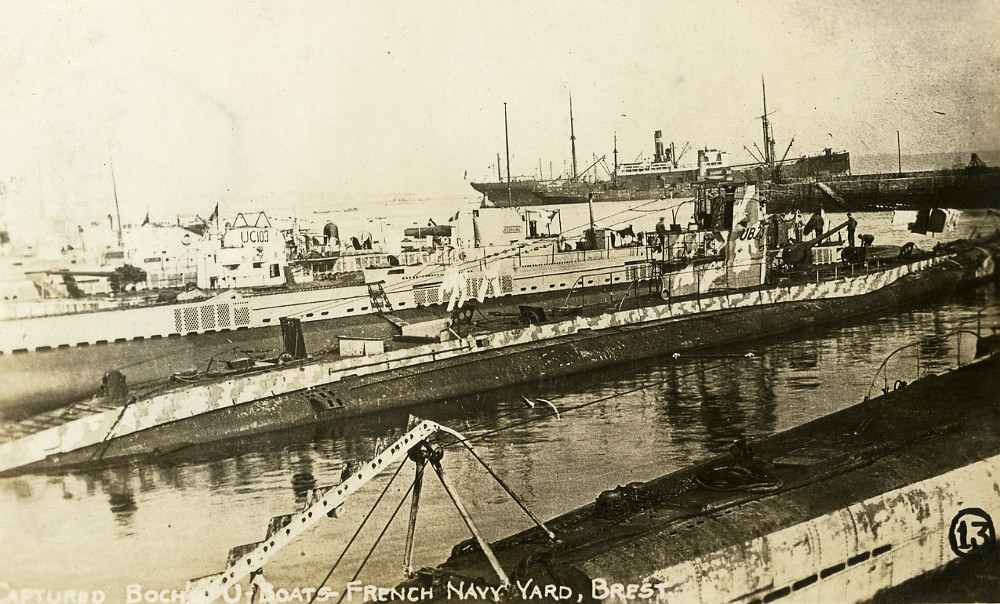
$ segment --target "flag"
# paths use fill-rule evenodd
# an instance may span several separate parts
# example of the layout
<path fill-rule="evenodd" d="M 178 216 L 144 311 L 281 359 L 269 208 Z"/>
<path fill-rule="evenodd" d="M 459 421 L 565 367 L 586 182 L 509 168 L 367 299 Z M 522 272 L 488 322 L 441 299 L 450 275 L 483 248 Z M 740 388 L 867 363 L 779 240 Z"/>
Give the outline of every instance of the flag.
<path fill-rule="evenodd" d="M 212 213 L 208 219 L 209 223 L 218 221 L 219 215 L 219 204 L 217 203 Z"/>
<path fill-rule="evenodd" d="M 149 211 L 148 208 L 144 219 L 142 223 L 142 227 L 143 226 L 150 223 Z"/>

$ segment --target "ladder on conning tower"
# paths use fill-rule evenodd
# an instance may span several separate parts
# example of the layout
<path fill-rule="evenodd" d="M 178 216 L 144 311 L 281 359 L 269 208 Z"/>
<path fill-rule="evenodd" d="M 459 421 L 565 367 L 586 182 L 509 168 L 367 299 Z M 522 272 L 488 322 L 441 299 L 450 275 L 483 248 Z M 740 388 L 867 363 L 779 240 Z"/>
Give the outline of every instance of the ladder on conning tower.
<path fill-rule="evenodd" d="M 370 300 L 371 298 L 372 307 L 380 316 L 387 312 L 393 312 L 392 305 L 382 285 L 382 281 L 377 283 L 371 283 L 367 284 Z"/>
<path fill-rule="evenodd" d="M 355 469 L 346 470 L 341 484 L 315 488 L 308 493 L 304 507 L 296 513 L 274 516 L 270 520 L 263 540 L 234 547 L 230 550 L 226 566 L 222 572 L 188 581 L 184 601 L 190 604 L 207 604 L 225 595 L 233 585 L 248 577 L 261 577 L 263 565 L 278 551 L 326 517 L 336 518 L 348 496 L 352 494 L 395 463 L 411 460 L 417 465 L 414 483 L 404 495 L 404 499 L 413 492 L 404 558 L 407 575 L 413 575 L 412 561 L 413 539 L 424 468 L 429 464 L 436 474 L 505 588 L 510 588 L 510 581 L 491 548 L 482 536 L 452 485 L 440 463 L 444 449 L 430 445 L 426 440 L 439 431 L 454 437 L 461 443 L 547 536 L 555 542 L 555 536 L 525 505 L 486 463 L 463 435 L 436 423 L 410 416 L 410 430 L 387 448 L 377 452 L 372 459 Z"/>

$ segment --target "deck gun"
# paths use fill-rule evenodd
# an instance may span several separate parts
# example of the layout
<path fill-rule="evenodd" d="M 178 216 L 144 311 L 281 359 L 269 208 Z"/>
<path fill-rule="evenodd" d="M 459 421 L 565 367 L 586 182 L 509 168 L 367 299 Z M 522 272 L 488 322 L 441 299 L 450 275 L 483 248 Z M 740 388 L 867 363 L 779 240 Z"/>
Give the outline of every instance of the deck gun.
<path fill-rule="evenodd" d="M 810 250 L 836 233 L 848 226 L 848 221 L 844 222 L 812 240 L 808 241 L 793 243 L 784 248 L 782 255 L 782 260 L 786 265 L 795 266 L 808 263 Z"/>

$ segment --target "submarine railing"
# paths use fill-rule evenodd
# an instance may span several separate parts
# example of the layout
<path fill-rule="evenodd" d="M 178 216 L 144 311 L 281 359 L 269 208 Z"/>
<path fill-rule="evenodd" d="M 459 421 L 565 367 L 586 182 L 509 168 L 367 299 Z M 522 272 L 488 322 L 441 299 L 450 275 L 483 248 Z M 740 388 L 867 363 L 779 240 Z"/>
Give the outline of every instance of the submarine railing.
<path fill-rule="evenodd" d="M 345 476 L 340 484 L 312 489 L 307 495 L 303 508 L 294 514 L 271 517 L 264 540 L 234 547 L 230 550 L 225 570 L 221 572 L 187 581 L 183 602 L 207 604 L 228 595 L 232 585 L 249 576 L 255 589 L 260 589 L 264 564 L 277 552 L 326 517 L 336 518 L 346 499 L 395 463 L 402 462 L 386 486 L 386 492 L 407 459 L 413 460 L 418 467 L 415 480 L 397 507 L 396 512 L 409 494 L 413 492 L 404 561 L 406 573 L 411 574 L 413 535 L 424 467 L 429 462 L 448 494 L 505 588 L 510 588 L 510 581 L 489 545 L 479 531 L 440 464 L 444 450 L 432 448 L 426 439 L 439 432 L 455 437 L 487 471 L 550 540 L 556 541 L 555 535 L 526 505 L 487 463 L 463 435 L 437 423 L 410 416 L 411 429 L 390 445 L 358 468 L 344 471 Z M 323 582 L 327 581 L 344 555 L 340 556 Z M 314 600 L 322 588 L 322 584 L 314 591 Z M 373 508 L 382 500 L 380 495 Z"/>
<path fill-rule="evenodd" d="M 872 396 L 872 392 L 880 374 L 883 378 L 882 394 L 887 393 L 892 390 L 898 389 L 906 386 L 907 382 L 901 379 L 896 379 L 891 390 L 889 385 L 889 371 L 888 367 L 890 360 L 903 351 L 912 348 L 916 348 L 916 380 L 920 379 L 924 360 L 920 354 L 920 346 L 930 343 L 942 343 L 954 336 L 958 342 L 955 347 L 956 359 L 956 368 L 962 367 L 961 356 L 961 337 L 962 333 L 974 335 L 978 340 L 982 331 L 975 331 L 961 327 L 956 329 L 942 334 L 934 334 L 906 344 L 899 347 L 886 356 L 873 376 L 865 400 L 869 400 Z M 964 320 L 959 325 L 965 324 Z"/>
<path fill-rule="evenodd" d="M 991 308 L 1000 307 L 1000 303 L 995 303 L 980 308 L 977 312 L 976 321 L 976 331 L 981 334 L 982 332 L 982 323 L 983 313 L 987 310 Z M 996 327 L 994 327 L 994 331 L 996 331 Z"/>
<path fill-rule="evenodd" d="M 625 302 L 632 290 L 635 289 L 635 296 L 638 297 L 639 293 L 639 279 L 637 278 L 631 281 L 625 290 L 623 295 L 620 301 L 619 301 L 617 310 L 621 312 Z"/>

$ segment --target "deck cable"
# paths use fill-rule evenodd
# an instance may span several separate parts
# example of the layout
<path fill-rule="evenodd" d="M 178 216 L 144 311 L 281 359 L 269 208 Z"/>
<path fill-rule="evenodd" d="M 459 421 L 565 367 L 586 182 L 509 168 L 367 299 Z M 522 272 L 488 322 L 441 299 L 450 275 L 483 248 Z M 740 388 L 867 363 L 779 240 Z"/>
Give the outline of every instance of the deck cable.
<path fill-rule="evenodd" d="M 724 367 L 734 364 L 734 360 L 718 363 L 709 367 L 700 369 L 634 388 L 620 391 L 563 409 L 560 413 L 564 414 L 584 408 L 601 402 L 605 402 L 625 395 L 643 391 L 653 387 L 662 385 L 674 379 L 689 377 Z M 529 418 L 477 434 L 465 438 L 466 442 L 470 442 L 508 430 L 544 420 L 556 415 L 555 411 L 541 416 Z M 490 420 L 490 422 L 517 414 L 520 412 L 511 411 L 510 413 L 500 415 Z M 458 446 L 458 441 L 440 445 L 444 447 Z M 595 386 L 602 382 L 592 382 L 579 389 Z M 556 399 L 566 396 L 566 394 L 560 394 Z M 480 427 L 470 427 L 472 431 Z M 567 394 L 574 392 L 570 390 Z"/>
<path fill-rule="evenodd" d="M 314 592 L 308 604 L 312 604 L 335 570 L 369 518 L 406 462 L 405 458 L 373 505 L 339 557 Z M 362 571 L 416 484 L 415 480 L 406 491 L 387 522 L 352 577 L 351 582 L 355 581 Z M 564 409 L 563 413 L 577 410 L 627 394 L 637 392 L 664 383 L 669 380 L 664 380 L 616 393 Z M 531 418 L 476 435 L 464 438 L 466 443 L 510 429 L 546 419 L 552 414 L 541 417 Z M 670 378 L 685 378 L 733 364 L 733 361 L 724 361 L 711 366 Z M 449 447 L 461 444 L 461 440 L 445 444 L 438 444 L 442 448 Z M 346 592 L 341 594 L 337 604 L 343 601 Z"/>
<path fill-rule="evenodd" d="M 387 483 L 378 497 L 324 578 L 315 590 L 309 604 L 313 603 L 321 590 L 332 575 L 378 506 L 406 462 L 405 458 Z M 356 580 L 408 496 L 414 487 L 415 481 L 410 486 L 366 556 L 350 581 Z M 627 394 L 640 391 L 664 383 L 669 380 L 663 380 L 636 388 L 619 392 L 564 409 L 561 413 L 566 413 L 584 408 L 600 402 L 612 399 Z M 465 442 L 469 442 L 513 428 L 518 427 L 548 418 L 553 414 L 540 417 L 531 418 L 465 438 Z M 670 379 L 688 377 L 733 364 L 731 360 L 673 377 Z M 461 441 L 454 442 L 438 445 L 442 448 L 458 445 Z M 576 390 L 594 386 L 602 382 L 592 382 Z M 493 421 L 516 414 L 512 412 L 489 421 Z M 619 372 L 616 376 L 623 375 L 627 372 Z M 342 601 L 345 594 L 342 594 L 338 602 Z"/>
<path fill-rule="evenodd" d="M 617 391 L 609 395 L 566 408 L 561 413 L 567 413 L 628 394 L 642 391 L 665 383 L 673 379 L 689 377 L 733 365 L 736 359 L 717 363 L 675 376 L 626 390 Z M 927 433 L 922 433 L 901 442 L 887 443 L 888 447 L 883 447 L 873 459 L 861 459 L 853 458 L 824 472 L 824 477 L 839 475 L 852 469 L 868 466 L 916 441 L 928 437 Z M 785 486 L 780 480 L 767 483 L 741 484 L 730 484 L 730 480 L 725 480 L 720 484 L 706 484 L 702 481 L 698 481 L 700 486 L 712 490 L 748 490 L 766 493 L 775 492 Z M 405 464 L 405 459 L 400 465 L 345 548 L 343 552 L 315 592 L 310 604 L 332 574 L 344 555 L 387 491 L 392 482 Z M 406 491 L 381 532 L 350 581 L 356 580 L 393 521 L 415 485 L 415 480 Z M 530 418 L 475 435 L 464 438 L 466 443 L 510 429 L 546 419 L 555 414 L 548 414 L 544 416 Z M 569 393 L 610 381 L 610 378 L 606 380 L 594 381 L 554 398 L 562 398 Z M 814 479 L 797 482 L 792 488 L 796 488 L 818 481 Z M 438 445 L 443 448 L 461 444 L 461 440 Z M 514 415 L 513 411 L 489 420 L 491 422 Z M 612 377 L 617 377 L 635 371 L 634 367 L 630 372 L 619 372 Z M 735 467 L 728 465 L 719 467 L 728 470 Z M 341 594 L 338 603 L 342 601 L 345 594 Z M 652 364 L 652 361 L 639 369 L 645 368 Z"/>

